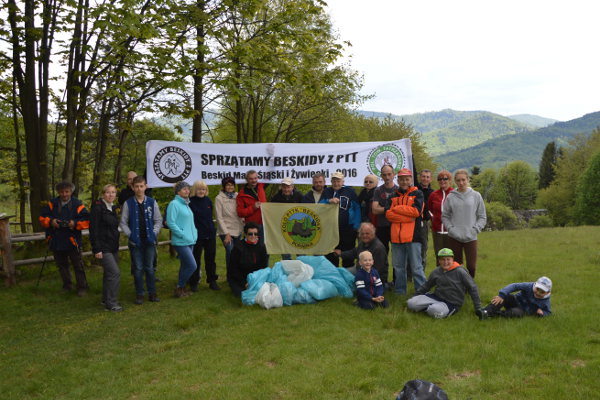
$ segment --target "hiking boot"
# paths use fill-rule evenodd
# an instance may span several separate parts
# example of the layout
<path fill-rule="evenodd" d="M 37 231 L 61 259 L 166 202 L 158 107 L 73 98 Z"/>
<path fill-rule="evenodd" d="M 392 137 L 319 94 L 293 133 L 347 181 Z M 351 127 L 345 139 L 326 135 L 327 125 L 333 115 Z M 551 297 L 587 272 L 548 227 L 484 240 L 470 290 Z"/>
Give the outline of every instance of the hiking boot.
<path fill-rule="evenodd" d="M 174 295 L 174 297 L 179 298 L 185 297 L 189 296 L 188 292 L 185 289 L 185 288 L 176 287 Z"/>
<path fill-rule="evenodd" d="M 190 285 L 190 288 L 191 292 L 198 292 L 199 289 L 198 284 L 194 284 L 196 285 Z"/>
<path fill-rule="evenodd" d="M 83 297 L 87 295 L 87 290 L 85 288 L 81 288 L 77 290 L 77 296 L 82 297 Z"/>
<path fill-rule="evenodd" d="M 486 309 L 482 309 L 480 308 L 475 311 L 476 314 L 479 318 L 479 320 L 484 320 L 488 318 L 488 312 Z"/>
<path fill-rule="evenodd" d="M 137 295 L 135 300 L 134 303 L 134 304 L 138 305 L 142 305 L 144 301 L 144 296 L 142 295 Z"/>
<path fill-rule="evenodd" d="M 213 281 L 209 282 L 209 287 L 212 291 L 213 290 L 217 291 L 221 289 L 216 281 Z"/>
<path fill-rule="evenodd" d="M 152 293 L 154 294 L 149 294 L 149 301 L 152 302 L 160 302 L 160 298 L 158 298 L 156 293 Z"/>

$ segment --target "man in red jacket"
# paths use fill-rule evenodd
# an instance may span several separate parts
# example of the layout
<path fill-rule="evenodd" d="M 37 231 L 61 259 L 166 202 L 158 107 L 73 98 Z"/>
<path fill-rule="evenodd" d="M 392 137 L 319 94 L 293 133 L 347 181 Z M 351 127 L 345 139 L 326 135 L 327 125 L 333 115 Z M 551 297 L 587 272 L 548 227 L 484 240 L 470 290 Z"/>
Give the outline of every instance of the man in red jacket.
<path fill-rule="evenodd" d="M 258 173 L 254 170 L 249 170 L 246 174 L 246 185 L 240 189 L 236 199 L 237 205 L 237 215 L 244 220 L 244 223 L 253 222 L 259 226 L 259 242 L 264 245 L 264 231 L 262 222 L 261 203 L 267 202 L 264 189 L 265 185 L 258 182 Z"/>

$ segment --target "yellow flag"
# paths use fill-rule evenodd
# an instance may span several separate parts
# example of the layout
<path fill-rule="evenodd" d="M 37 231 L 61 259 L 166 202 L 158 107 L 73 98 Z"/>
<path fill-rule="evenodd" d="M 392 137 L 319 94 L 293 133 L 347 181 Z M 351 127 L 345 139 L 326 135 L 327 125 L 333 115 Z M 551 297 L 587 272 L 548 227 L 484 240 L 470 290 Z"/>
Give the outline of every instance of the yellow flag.
<path fill-rule="evenodd" d="M 261 203 L 261 208 L 266 247 L 269 254 L 298 254 L 321 255 L 331 253 L 339 242 L 338 221 L 339 207 L 337 205 L 306 203 Z"/>

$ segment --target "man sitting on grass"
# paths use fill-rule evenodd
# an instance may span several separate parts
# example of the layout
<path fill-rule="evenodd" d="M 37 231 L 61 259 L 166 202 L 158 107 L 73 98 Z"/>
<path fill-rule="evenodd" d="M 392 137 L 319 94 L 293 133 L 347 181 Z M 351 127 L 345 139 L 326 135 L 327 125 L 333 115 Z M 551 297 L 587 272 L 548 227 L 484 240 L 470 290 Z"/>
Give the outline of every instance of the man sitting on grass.
<path fill-rule="evenodd" d="M 542 276 L 535 282 L 513 283 L 501 289 L 498 295 L 492 298 L 491 302 L 483 311 L 482 318 L 499 316 L 506 317 L 521 317 L 525 315 L 535 315 L 543 317 L 551 314 L 550 298 L 552 286 L 552 282 L 548 277 Z M 512 292 L 519 292 L 513 295 Z"/>
<path fill-rule="evenodd" d="M 468 290 L 474 305 L 475 311 L 478 316 L 482 314 L 478 289 L 474 281 L 465 268 L 454 261 L 454 255 L 453 251 L 447 248 L 443 248 L 437 253 L 439 266 L 432 271 L 428 279 L 421 287 L 416 290 L 415 295 L 406 302 L 409 309 L 416 312 L 425 311 L 433 318 L 444 318 L 458 312 L 464 302 L 465 294 Z M 434 286 L 435 288 L 434 293 L 428 293 Z"/>
<path fill-rule="evenodd" d="M 359 264 L 361 268 L 357 270 L 355 277 L 355 283 L 357 291 L 357 296 L 358 306 L 364 309 L 373 309 L 376 307 L 380 307 L 384 308 L 388 307 L 388 303 L 383 294 L 384 290 L 383 285 L 377 270 L 373 268 L 374 261 L 373 256 L 370 251 L 364 251 L 359 254 Z"/>

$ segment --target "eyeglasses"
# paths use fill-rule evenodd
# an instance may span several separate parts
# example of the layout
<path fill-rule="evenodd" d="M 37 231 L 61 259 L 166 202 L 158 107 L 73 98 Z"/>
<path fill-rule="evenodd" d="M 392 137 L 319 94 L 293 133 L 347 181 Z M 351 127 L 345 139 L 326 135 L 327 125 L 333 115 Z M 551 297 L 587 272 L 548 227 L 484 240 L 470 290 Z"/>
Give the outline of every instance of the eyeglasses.
<path fill-rule="evenodd" d="M 440 181 L 447 181 L 450 179 L 447 177 L 441 177 L 436 180 Z"/>
<path fill-rule="evenodd" d="M 254 232 L 249 232 L 245 235 L 248 236 L 259 236 L 259 234 Z"/>
<path fill-rule="evenodd" d="M 364 184 L 371 184 L 376 183 L 368 180 L 366 180 L 365 179 Z"/>

